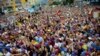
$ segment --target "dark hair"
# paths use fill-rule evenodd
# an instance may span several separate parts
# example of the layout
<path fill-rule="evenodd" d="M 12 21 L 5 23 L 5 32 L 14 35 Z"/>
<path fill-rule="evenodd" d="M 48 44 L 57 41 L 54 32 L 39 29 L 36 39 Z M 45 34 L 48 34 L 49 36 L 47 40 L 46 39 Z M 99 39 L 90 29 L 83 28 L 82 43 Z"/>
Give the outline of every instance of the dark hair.
<path fill-rule="evenodd" d="M 6 48 L 5 48 L 1 51 L 5 50 L 6 51 L 10 51 Z"/>

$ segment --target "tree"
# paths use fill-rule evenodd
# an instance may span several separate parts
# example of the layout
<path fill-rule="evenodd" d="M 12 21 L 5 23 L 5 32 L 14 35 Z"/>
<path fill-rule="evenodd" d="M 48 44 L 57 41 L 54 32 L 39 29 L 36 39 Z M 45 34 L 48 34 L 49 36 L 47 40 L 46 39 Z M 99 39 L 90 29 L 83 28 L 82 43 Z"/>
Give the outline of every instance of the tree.
<path fill-rule="evenodd" d="M 63 0 L 63 5 L 72 4 L 74 1 L 75 0 Z"/>
<path fill-rule="evenodd" d="M 58 5 L 62 3 L 59 1 L 54 0 L 50 5 Z"/>
<path fill-rule="evenodd" d="M 71 4 L 75 1 L 73 0 L 55 0 L 49 5 L 60 5 L 58 4 L 66 5 Z"/>

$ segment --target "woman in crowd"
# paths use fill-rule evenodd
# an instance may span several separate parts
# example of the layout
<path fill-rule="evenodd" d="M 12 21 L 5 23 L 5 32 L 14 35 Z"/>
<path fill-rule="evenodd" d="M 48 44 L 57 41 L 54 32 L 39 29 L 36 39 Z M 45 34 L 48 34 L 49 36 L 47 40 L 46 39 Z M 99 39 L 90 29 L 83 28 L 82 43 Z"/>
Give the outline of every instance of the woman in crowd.
<path fill-rule="evenodd" d="M 18 14 L 16 14 L 16 22 L 12 25 L 10 25 L 7 27 L 0 29 L 0 55 L 9 56 L 96 56 L 100 55 L 100 42 L 99 25 L 100 27 L 99 23 L 100 23 L 99 19 L 89 18 L 89 16 L 88 15 L 84 16 L 82 16 L 81 11 L 80 12 L 79 8 L 73 7 L 69 9 L 70 8 L 61 7 L 63 8 L 56 7 L 51 9 L 53 10 L 52 11 L 50 10 L 45 9 L 45 7 L 40 13 L 36 15 L 32 15 L 24 14 L 26 16 L 22 16 Z"/>

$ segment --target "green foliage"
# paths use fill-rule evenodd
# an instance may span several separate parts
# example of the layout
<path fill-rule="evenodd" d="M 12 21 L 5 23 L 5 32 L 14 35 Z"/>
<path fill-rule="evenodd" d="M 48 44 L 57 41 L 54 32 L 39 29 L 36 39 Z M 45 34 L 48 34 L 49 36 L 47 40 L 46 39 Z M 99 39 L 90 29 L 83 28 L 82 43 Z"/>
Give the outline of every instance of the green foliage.
<path fill-rule="evenodd" d="M 68 3 L 68 1 L 67 0 L 63 0 L 63 5 L 67 5 Z"/>
<path fill-rule="evenodd" d="M 87 0 L 82 0 L 85 1 L 89 1 Z"/>
<path fill-rule="evenodd" d="M 72 4 L 74 1 L 75 0 L 63 0 L 63 5 Z"/>
<path fill-rule="evenodd" d="M 68 3 L 71 4 L 75 1 L 73 0 L 68 0 Z"/>
<path fill-rule="evenodd" d="M 53 3 L 49 5 L 62 5 L 60 4 L 64 5 L 68 5 L 69 3 L 69 5 L 73 3 L 75 1 L 73 0 L 64 0 L 60 1 L 53 1 Z"/>
<path fill-rule="evenodd" d="M 2 12 L 2 8 L 0 8 L 0 14 Z"/>
<path fill-rule="evenodd" d="M 53 5 L 57 5 L 61 4 L 61 2 L 57 2 L 55 1 L 51 4 Z"/>
<path fill-rule="evenodd" d="M 52 5 L 57 5 L 61 4 L 61 2 L 56 0 L 55 0 L 51 3 L 49 4 Z"/>
<path fill-rule="evenodd" d="M 11 7 L 7 7 L 8 12 L 11 12 L 13 8 Z"/>

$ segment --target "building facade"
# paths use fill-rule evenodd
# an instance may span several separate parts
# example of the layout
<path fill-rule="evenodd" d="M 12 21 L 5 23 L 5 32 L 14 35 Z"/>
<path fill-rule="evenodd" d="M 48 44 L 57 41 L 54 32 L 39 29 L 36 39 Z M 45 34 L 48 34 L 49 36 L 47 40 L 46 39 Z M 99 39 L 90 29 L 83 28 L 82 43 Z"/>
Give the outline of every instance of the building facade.
<path fill-rule="evenodd" d="M 26 7 L 24 5 L 26 4 L 27 0 L 0 0 L 0 7 L 2 11 L 3 12 L 7 13 L 10 12 L 14 12 L 19 10 L 23 8 L 24 7 Z"/>
<path fill-rule="evenodd" d="M 13 12 L 20 11 L 25 9 L 26 10 L 33 7 L 34 6 L 41 5 L 47 2 L 49 0 L 0 0 L 0 11 L 4 12 L 5 13 Z"/>

